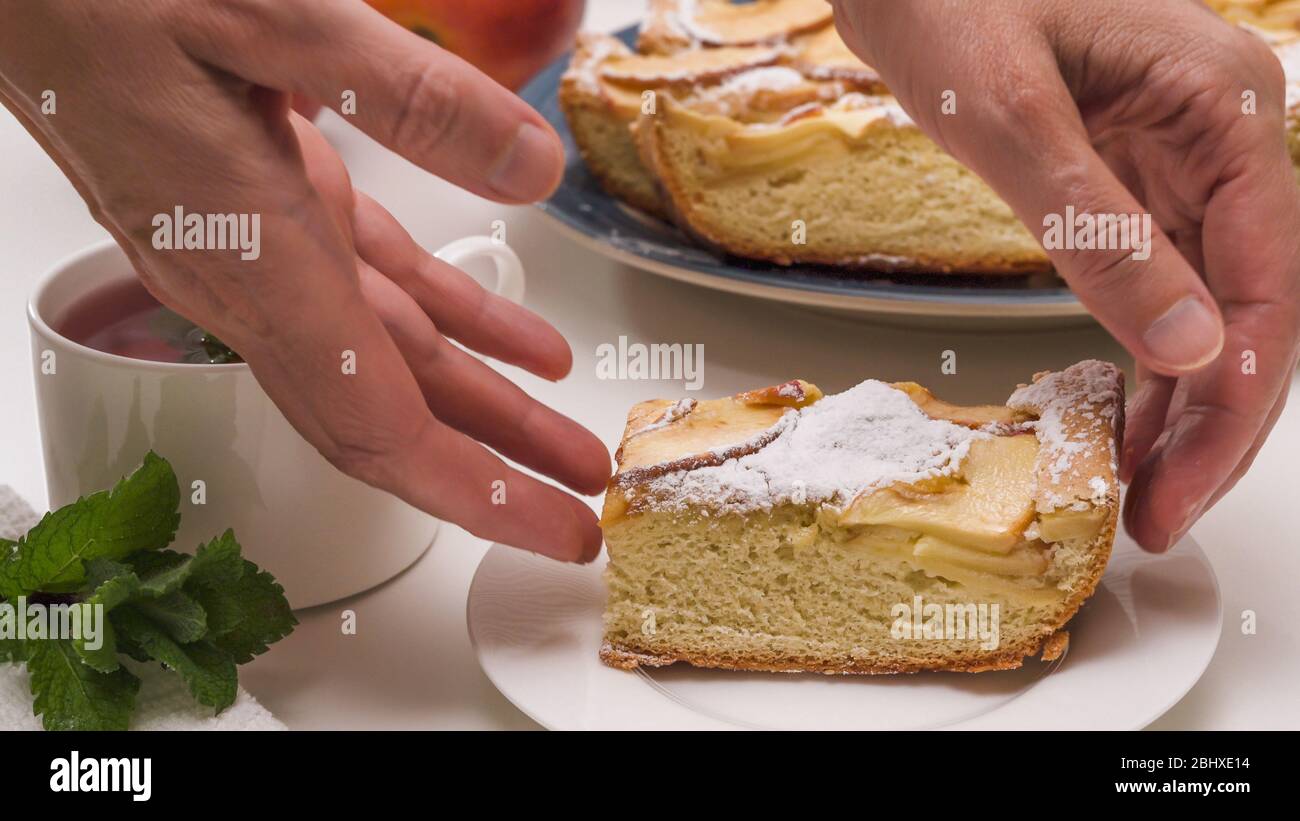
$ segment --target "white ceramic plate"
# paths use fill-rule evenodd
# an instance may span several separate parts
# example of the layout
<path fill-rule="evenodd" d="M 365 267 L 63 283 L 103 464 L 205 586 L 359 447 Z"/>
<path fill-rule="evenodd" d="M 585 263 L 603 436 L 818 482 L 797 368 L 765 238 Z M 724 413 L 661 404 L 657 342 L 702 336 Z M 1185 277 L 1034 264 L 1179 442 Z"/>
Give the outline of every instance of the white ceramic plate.
<path fill-rule="evenodd" d="M 481 666 L 494 685 L 523 712 L 547 728 L 569 730 L 642 729 L 1138 729 L 1150 723 L 1179 701 L 1202 675 L 1214 653 L 1221 632 L 1222 614 L 1217 580 L 1202 550 L 1188 537 L 1166 556 L 1150 556 L 1121 534 L 1099 590 L 1070 624 L 1071 642 L 1068 656 L 1053 664 L 1029 660 L 1020 670 L 973 675 L 944 673 L 865 677 L 831 677 L 809 674 L 769 674 L 700 670 L 683 665 L 633 672 L 614 670 L 599 663 L 604 558 L 587 567 L 566 565 L 496 544 L 487 552 L 474 577 L 468 600 L 468 626 Z"/>

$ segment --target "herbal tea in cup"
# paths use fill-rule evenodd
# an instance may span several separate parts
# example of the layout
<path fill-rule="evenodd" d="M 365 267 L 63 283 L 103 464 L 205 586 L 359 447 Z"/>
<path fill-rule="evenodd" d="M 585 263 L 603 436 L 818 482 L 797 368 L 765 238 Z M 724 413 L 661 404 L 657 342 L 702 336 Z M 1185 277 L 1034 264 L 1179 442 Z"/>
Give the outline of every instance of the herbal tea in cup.
<path fill-rule="evenodd" d="M 229 364 L 243 360 L 214 336 L 160 303 L 135 279 L 122 279 L 96 288 L 75 300 L 55 323 L 56 331 L 69 339 L 99 351 L 129 358 L 157 362 L 203 364 Z"/>

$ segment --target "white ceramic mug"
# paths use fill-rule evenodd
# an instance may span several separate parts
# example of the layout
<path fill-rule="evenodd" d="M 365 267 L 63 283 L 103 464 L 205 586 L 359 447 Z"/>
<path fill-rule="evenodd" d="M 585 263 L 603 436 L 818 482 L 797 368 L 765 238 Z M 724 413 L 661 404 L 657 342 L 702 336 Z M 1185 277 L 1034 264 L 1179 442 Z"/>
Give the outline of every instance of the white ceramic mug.
<path fill-rule="evenodd" d="M 440 522 L 404 502 L 339 472 L 296 432 L 259 387 L 246 364 L 206 365 L 142 361 L 98 351 L 63 337 L 54 330 L 78 299 L 104 286 L 136 275 L 117 244 L 107 241 L 60 261 L 42 278 L 28 305 L 38 409 L 50 505 L 53 509 L 110 486 L 137 467 L 150 448 L 173 464 L 181 489 L 181 526 L 172 548 L 188 552 L 232 527 L 248 558 L 277 576 L 294 608 L 310 607 L 361 592 L 389 579 L 413 563 L 431 544 Z M 475 235 L 449 244 L 435 255 L 456 267 L 480 257 L 492 260 L 498 273 L 494 291 L 517 302 L 524 296 L 524 271 L 513 249 L 488 237 Z M 203 504 L 196 504 L 195 483 L 202 481 Z"/>

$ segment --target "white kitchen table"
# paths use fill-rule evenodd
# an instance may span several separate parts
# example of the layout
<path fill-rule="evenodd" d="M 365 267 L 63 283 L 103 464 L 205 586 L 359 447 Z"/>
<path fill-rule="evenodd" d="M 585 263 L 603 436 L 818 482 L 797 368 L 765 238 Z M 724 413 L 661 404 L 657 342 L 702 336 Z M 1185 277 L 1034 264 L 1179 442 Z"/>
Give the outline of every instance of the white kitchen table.
<path fill-rule="evenodd" d="M 356 185 L 384 203 L 425 247 L 433 249 L 464 235 L 487 233 L 499 218 L 528 269 L 527 305 L 553 322 L 570 341 L 576 358 L 572 375 L 555 385 L 503 367 L 536 397 L 575 418 L 613 447 L 630 404 L 647 398 L 681 396 L 681 383 L 598 380 L 595 367 L 597 346 L 628 336 L 632 341 L 704 344 L 704 396 L 718 396 L 799 376 L 838 391 L 865 377 L 919 380 L 953 401 L 1000 401 L 1032 372 L 1093 356 L 1132 364 L 1121 349 L 1097 327 L 1033 334 L 913 330 L 839 318 L 680 284 L 608 261 L 559 236 L 532 208 L 500 206 L 465 193 L 398 159 L 327 111 L 319 123 L 347 162 Z M 291 728 L 460 729 L 523 729 L 537 727 L 495 690 L 476 664 L 465 624 L 466 590 L 488 544 L 449 524 L 421 560 L 392 582 L 349 600 L 304 611 L 294 634 L 242 670 L 241 681 Z M 1300 450 L 1300 403 L 1294 397 L 1248 477 L 1192 530 L 1216 568 L 1223 594 L 1226 621 L 1216 657 L 1200 683 L 1153 726 L 1164 728 L 1300 728 L 1300 656 L 1295 635 L 1300 615 L 1296 457 Z M 6 320 L 0 323 L 0 482 L 10 484 L 37 506 L 46 501 L 24 310 L 27 297 L 39 275 L 60 258 L 105 236 L 69 184 L 12 117 L 0 115 L 0 307 Z M 634 21 L 642 8 L 640 0 L 603 0 L 589 4 L 587 26 L 610 31 Z M 1244 636 L 1239 626 L 1245 610 L 1257 613 L 1258 634 Z M 357 635 L 341 634 L 341 611 L 356 611 Z M 940 374 L 941 353 L 957 352 L 957 374 Z"/>

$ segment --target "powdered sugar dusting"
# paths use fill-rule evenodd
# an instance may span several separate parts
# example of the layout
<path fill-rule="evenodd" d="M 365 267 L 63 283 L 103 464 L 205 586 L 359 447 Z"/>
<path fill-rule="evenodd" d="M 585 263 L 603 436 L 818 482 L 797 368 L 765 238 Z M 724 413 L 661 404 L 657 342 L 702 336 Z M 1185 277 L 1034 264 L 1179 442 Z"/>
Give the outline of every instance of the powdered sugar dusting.
<path fill-rule="evenodd" d="M 973 441 L 989 435 L 926 415 L 905 392 L 871 379 L 841 394 L 829 396 L 801 410 L 790 410 L 780 419 L 778 435 L 759 450 L 714 466 L 670 472 L 648 482 L 644 489 L 651 507 L 671 509 L 697 507 L 724 512 L 766 510 L 783 503 L 825 503 L 841 508 L 865 490 L 957 472 Z"/>
<path fill-rule="evenodd" d="M 582 34 L 580 42 L 580 46 L 565 75 L 570 78 L 588 94 L 597 95 L 601 94 L 601 87 L 598 72 L 598 67 L 612 57 L 631 55 L 630 50 L 620 41 L 612 37 L 596 36 Z"/>
<path fill-rule="evenodd" d="M 763 66 L 742 71 L 729 77 L 717 85 L 698 90 L 690 104 L 695 109 L 714 112 L 726 116 L 743 116 L 758 104 L 763 95 L 778 95 L 798 93 L 802 96 L 836 92 L 839 88 L 828 85 L 824 91 L 816 89 L 796 70 L 782 66 Z"/>
<path fill-rule="evenodd" d="M 1040 443 L 1039 468 L 1044 481 L 1040 481 L 1039 511 L 1047 511 L 1104 500 L 1111 491 L 1117 460 L 1113 438 L 1108 432 L 1118 426 L 1117 414 L 1122 406 L 1121 375 L 1115 364 L 1088 359 L 1061 371 L 1044 375 L 1036 381 L 1013 392 L 1006 404 L 1012 409 L 1028 411 L 1039 415 L 1033 426 Z M 1110 443 L 1110 477 L 1099 475 L 1073 475 L 1093 461 L 1089 458 L 1094 444 L 1103 435 Z M 1088 494 L 1080 499 L 1085 487 Z"/>
<path fill-rule="evenodd" d="M 1103 504 L 1108 493 L 1109 489 L 1109 485 L 1103 476 L 1094 476 L 1089 479 L 1088 485 L 1093 494 L 1092 498 L 1089 500 L 1092 504 L 1097 505 Z"/>
<path fill-rule="evenodd" d="M 638 436 L 664 427 L 682 418 L 694 410 L 698 403 L 694 398 L 685 398 L 668 407 L 660 416 L 650 423 L 636 431 L 632 436 Z"/>
<path fill-rule="evenodd" d="M 670 26 L 680 34 L 692 40 L 694 45 L 704 44 L 717 45 L 724 44 L 728 40 L 717 31 L 698 22 L 699 0 L 678 0 L 676 13 L 669 16 Z M 784 35 L 771 38 L 772 41 L 785 41 Z"/>
<path fill-rule="evenodd" d="M 915 122 L 900 105 L 895 97 L 888 95 L 868 95 L 857 92 L 851 92 L 846 94 L 837 102 L 836 107 L 845 110 L 873 110 L 881 117 L 886 118 L 896 127 L 901 128 L 915 126 Z"/>
<path fill-rule="evenodd" d="M 807 82 L 801 73 L 791 68 L 779 66 L 767 66 L 748 70 L 735 75 L 724 82 L 719 90 L 724 94 L 752 95 L 764 90 L 777 91 L 798 87 Z"/>

